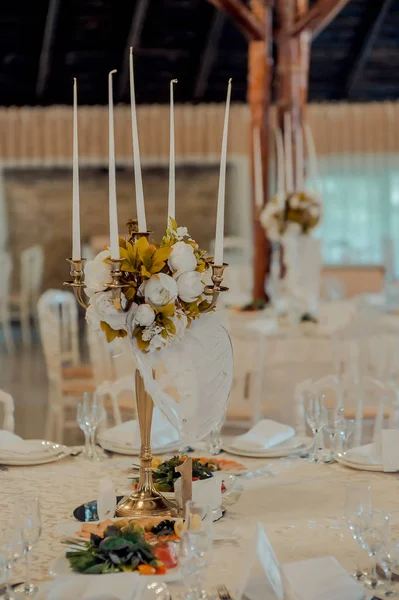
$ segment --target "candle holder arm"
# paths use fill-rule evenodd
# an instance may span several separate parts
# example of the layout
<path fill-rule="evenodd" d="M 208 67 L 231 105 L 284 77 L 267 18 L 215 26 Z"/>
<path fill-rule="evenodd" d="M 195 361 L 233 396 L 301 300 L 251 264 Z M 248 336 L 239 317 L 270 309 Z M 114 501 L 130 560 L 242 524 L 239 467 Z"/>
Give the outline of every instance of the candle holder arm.
<path fill-rule="evenodd" d="M 200 313 L 204 313 L 211 312 L 216 306 L 221 292 L 227 292 L 229 288 L 221 285 L 223 281 L 223 277 L 224 271 L 228 264 L 218 265 L 211 263 L 212 273 L 211 280 L 212 278 L 213 285 L 207 285 L 204 290 L 204 296 L 211 297 L 209 303 L 205 307 L 200 309 Z"/>

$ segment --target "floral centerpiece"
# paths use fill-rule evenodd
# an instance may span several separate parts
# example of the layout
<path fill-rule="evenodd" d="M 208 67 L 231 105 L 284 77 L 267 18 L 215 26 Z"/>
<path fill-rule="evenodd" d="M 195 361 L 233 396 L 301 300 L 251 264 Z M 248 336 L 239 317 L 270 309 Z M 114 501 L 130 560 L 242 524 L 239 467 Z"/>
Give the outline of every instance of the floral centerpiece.
<path fill-rule="evenodd" d="M 160 244 L 149 242 L 146 236 L 135 236 L 137 229 L 136 221 L 128 222 L 130 239 L 119 238 L 122 279 L 122 292 L 116 295 L 112 289 L 108 289 L 111 279 L 110 253 L 108 249 L 101 252 L 85 266 L 86 293 L 89 298 L 89 305 L 86 312 L 86 319 L 93 330 L 103 330 L 109 343 L 116 338 L 130 335 L 137 345 L 138 349 L 146 353 L 153 352 L 181 339 L 193 320 L 199 318 L 202 310 L 209 306 L 209 302 L 203 297 L 205 272 L 208 270 L 211 260 L 190 236 L 186 227 L 178 227 L 175 219 L 169 218 L 168 227 Z"/>
<path fill-rule="evenodd" d="M 321 200 L 318 196 L 309 194 L 308 192 L 296 192 L 287 194 L 276 194 L 266 205 L 260 216 L 261 222 L 267 232 L 269 239 L 276 241 L 280 241 L 284 235 L 309 235 L 321 221 L 322 211 L 322 205 Z"/>

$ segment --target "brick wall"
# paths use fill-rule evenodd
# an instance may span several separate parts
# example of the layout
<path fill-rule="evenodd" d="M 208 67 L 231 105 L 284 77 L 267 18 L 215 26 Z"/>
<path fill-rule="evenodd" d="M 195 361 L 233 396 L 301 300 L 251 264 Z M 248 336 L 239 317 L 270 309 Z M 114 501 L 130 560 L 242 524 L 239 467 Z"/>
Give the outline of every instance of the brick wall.
<path fill-rule="evenodd" d="M 71 211 L 72 177 L 70 171 L 61 169 L 8 170 L 5 175 L 5 196 L 8 215 L 9 245 L 14 261 L 14 285 L 19 278 L 18 259 L 21 249 L 37 243 L 42 244 L 45 250 L 45 287 L 59 288 L 69 273 L 65 258 L 71 254 Z M 218 167 L 179 167 L 176 176 L 176 211 L 178 222 L 188 226 L 192 235 L 204 248 L 208 248 L 214 236 L 218 182 Z M 108 234 L 108 176 L 106 171 L 86 169 L 80 172 L 81 224 L 82 242 L 88 242 L 92 236 Z M 166 223 L 168 184 L 168 172 L 166 168 L 145 168 L 143 173 L 147 218 L 147 224 L 157 238 L 163 233 Z M 121 233 L 125 232 L 124 223 L 135 214 L 135 197 L 133 177 L 131 169 L 117 172 L 117 187 L 119 228 Z"/>

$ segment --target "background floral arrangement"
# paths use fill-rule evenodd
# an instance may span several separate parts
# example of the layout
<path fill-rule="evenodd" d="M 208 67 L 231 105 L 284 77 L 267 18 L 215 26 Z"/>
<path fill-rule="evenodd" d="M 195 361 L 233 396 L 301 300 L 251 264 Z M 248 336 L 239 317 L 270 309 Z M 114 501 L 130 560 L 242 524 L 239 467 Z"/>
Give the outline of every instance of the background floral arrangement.
<path fill-rule="evenodd" d="M 110 268 L 110 250 L 101 251 L 92 261 L 87 262 L 85 268 L 86 293 L 91 301 L 86 312 L 86 319 L 93 330 L 104 330 L 108 343 L 118 337 L 132 336 L 136 341 L 139 349 L 145 352 L 152 352 L 181 339 L 193 320 L 200 317 L 202 308 L 208 307 L 208 302 L 202 295 L 205 287 L 204 276 L 211 260 L 195 241 L 191 239 L 186 227 L 178 227 L 175 219 L 169 219 L 168 229 L 160 244 L 150 243 L 145 236 L 135 239 L 134 233 L 137 229 L 135 221 L 129 223 L 131 236 L 129 241 L 119 237 L 122 276 L 121 282 L 126 285 L 121 294 L 116 295 L 107 285 L 111 283 Z"/>
<path fill-rule="evenodd" d="M 285 195 L 283 194 L 276 194 L 266 205 L 260 216 L 261 222 L 271 240 L 278 241 L 286 234 L 299 235 L 307 235 L 318 225 L 321 220 L 322 212 L 322 204 L 320 198 L 313 196 L 306 192 L 296 192 Z"/>

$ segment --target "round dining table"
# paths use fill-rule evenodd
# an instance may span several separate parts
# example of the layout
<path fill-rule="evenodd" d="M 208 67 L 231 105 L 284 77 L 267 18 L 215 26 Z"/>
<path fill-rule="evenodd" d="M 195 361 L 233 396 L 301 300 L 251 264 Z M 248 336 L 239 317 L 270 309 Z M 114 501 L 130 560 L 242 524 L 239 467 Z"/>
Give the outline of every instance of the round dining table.
<path fill-rule="evenodd" d="M 312 464 L 301 458 L 272 459 L 271 460 L 234 457 L 248 467 L 249 473 L 240 477 L 245 487 L 236 504 L 226 506 L 225 516 L 213 525 L 217 534 L 229 534 L 230 539 L 214 543 L 212 563 L 207 573 L 207 584 L 211 588 L 224 583 L 233 593 L 240 588 L 249 568 L 248 557 L 254 547 L 257 524 L 262 524 L 280 562 L 285 563 L 309 558 L 333 555 L 348 572 L 355 568 L 357 559 L 367 564 L 367 555 L 352 539 L 344 521 L 345 482 L 369 482 L 372 487 L 373 506 L 392 513 L 392 529 L 394 538 L 399 539 L 399 482 L 396 475 L 352 470 L 338 464 Z M 96 498 L 101 477 L 110 477 L 117 489 L 125 489 L 131 484 L 129 467 L 135 459 L 115 455 L 100 462 L 88 462 L 82 456 L 70 457 L 50 464 L 25 467 L 9 467 L 7 471 L 0 471 L 0 519 L 11 519 L 15 495 L 40 495 L 43 526 L 40 542 L 34 547 L 32 561 L 32 577 L 39 584 L 50 579 L 49 569 L 54 560 L 65 552 L 66 547 L 57 531 L 57 524 L 73 521 L 73 509 Z M 22 560 L 14 575 L 15 580 L 21 581 L 23 577 Z M 180 583 L 170 583 L 171 590 L 182 590 Z"/>

